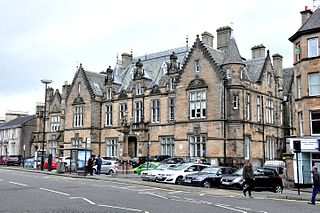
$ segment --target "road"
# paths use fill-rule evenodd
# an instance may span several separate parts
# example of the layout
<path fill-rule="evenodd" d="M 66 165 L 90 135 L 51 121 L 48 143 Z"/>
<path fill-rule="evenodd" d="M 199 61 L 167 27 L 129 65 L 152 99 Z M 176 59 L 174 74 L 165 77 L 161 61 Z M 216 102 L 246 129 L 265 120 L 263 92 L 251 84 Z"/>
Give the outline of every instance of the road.
<path fill-rule="evenodd" d="M 177 186 L 177 188 L 171 190 L 162 188 L 160 183 L 153 186 L 147 186 L 141 185 L 89 179 L 55 176 L 38 173 L 1 169 L 0 174 L 0 212 L 33 212 L 75 213 L 82 212 L 140 212 L 161 213 L 165 212 L 202 213 L 212 212 L 217 213 L 234 213 L 236 212 L 247 213 L 257 212 L 255 213 L 288 212 L 292 213 L 311 212 L 318 212 L 320 207 L 307 205 L 305 201 L 304 202 L 285 200 L 267 199 L 264 197 L 259 197 L 259 193 L 255 193 L 253 199 L 244 196 L 238 191 L 234 191 L 214 189 L 214 193 L 201 193 L 194 189 L 189 192 L 188 187 Z"/>

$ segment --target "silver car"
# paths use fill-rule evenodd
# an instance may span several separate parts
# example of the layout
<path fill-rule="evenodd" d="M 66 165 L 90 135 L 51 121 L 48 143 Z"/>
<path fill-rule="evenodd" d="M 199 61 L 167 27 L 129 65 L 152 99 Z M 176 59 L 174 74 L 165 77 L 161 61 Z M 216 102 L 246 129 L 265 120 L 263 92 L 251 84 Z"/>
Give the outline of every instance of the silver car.
<path fill-rule="evenodd" d="M 115 160 L 103 160 L 102 158 L 101 173 L 101 174 L 105 174 L 112 175 L 116 173 L 119 167 L 119 162 Z M 97 173 L 97 165 L 93 166 L 93 172 L 96 173 Z"/>

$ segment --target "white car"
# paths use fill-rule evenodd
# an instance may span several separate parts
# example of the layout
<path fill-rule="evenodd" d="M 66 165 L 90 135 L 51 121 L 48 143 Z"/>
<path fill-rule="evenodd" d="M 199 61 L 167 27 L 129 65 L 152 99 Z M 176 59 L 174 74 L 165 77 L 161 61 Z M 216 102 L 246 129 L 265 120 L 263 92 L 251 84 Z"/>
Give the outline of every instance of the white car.
<path fill-rule="evenodd" d="M 161 171 L 170 169 L 174 168 L 177 164 L 161 164 L 158 166 L 153 170 L 147 170 L 142 172 L 140 176 L 143 179 L 141 180 L 150 181 L 156 181 L 156 178 L 159 173 L 161 173 Z"/>
<path fill-rule="evenodd" d="M 188 174 L 193 174 L 198 172 L 205 168 L 209 167 L 209 165 L 192 163 L 186 163 L 177 166 L 169 170 L 164 170 L 159 172 L 158 176 L 156 177 L 156 181 L 167 183 L 180 184 L 181 184 L 184 177 Z"/>
<path fill-rule="evenodd" d="M 114 175 L 117 171 L 119 167 L 119 162 L 115 160 L 106 160 L 102 159 L 101 170 L 101 174 L 105 174 Z M 97 165 L 93 166 L 93 172 L 96 173 L 97 173 Z"/>

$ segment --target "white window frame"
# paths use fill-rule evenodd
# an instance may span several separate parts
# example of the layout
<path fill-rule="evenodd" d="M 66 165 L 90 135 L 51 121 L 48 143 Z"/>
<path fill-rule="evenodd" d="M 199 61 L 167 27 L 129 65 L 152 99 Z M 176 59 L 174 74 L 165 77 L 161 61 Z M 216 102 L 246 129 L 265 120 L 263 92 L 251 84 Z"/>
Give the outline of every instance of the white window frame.
<path fill-rule="evenodd" d="M 267 159 L 272 160 L 274 160 L 276 156 L 275 154 L 277 153 L 275 153 L 276 143 L 275 138 L 268 138 L 267 141 L 266 146 L 267 144 Z"/>
<path fill-rule="evenodd" d="M 248 93 L 246 96 L 246 120 L 250 120 L 251 118 L 251 94 Z"/>
<path fill-rule="evenodd" d="M 259 122 L 260 124 L 261 120 L 261 96 L 257 96 L 257 122 Z"/>
<path fill-rule="evenodd" d="M 51 132 L 55 132 L 60 130 L 60 116 L 52 116 L 51 119 Z"/>
<path fill-rule="evenodd" d="M 119 120 L 121 121 L 125 118 L 127 110 L 127 103 L 120 103 L 119 106 Z"/>
<path fill-rule="evenodd" d="M 243 147 L 244 159 L 246 160 L 250 159 L 250 138 L 249 136 L 245 136 Z"/>
<path fill-rule="evenodd" d="M 206 92 L 205 90 L 201 90 L 201 91 L 190 92 L 189 97 L 189 115 L 190 119 L 195 119 L 206 118 Z"/>
<path fill-rule="evenodd" d="M 106 142 L 106 156 L 109 157 L 118 157 L 118 141 L 115 139 L 107 139 Z"/>
<path fill-rule="evenodd" d="M 298 76 L 297 79 L 297 97 L 298 99 L 302 98 L 302 85 L 301 76 Z"/>
<path fill-rule="evenodd" d="M 298 112 L 298 118 L 299 132 L 300 136 L 304 136 L 304 132 L 303 127 L 304 127 L 303 120 L 303 112 Z"/>
<path fill-rule="evenodd" d="M 312 73 L 308 74 L 308 78 L 309 92 L 309 96 L 315 96 L 320 95 L 320 72 L 316 72 L 318 73 Z"/>
<path fill-rule="evenodd" d="M 193 158 L 194 157 L 205 157 L 206 155 L 206 145 L 207 137 L 204 135 L 190 135 L 188 139 L 189 141 L 189 157 Z"/>
<path fill-rule="evenodd" d="M 310 129 L 311 135 L 319 136 L 320 134 L 320 110 L 315 110 L 317 111 L 310 111 Z M 315 132 L 314 129 L 318 129 L 318 132 Z M 316 114 L 317 116 L 319 118 L 316 118 Z M 317 128 L 314 127 L 316 126 Z"/>
<path fill-rule="evenodd" d="M 105 125 L 111 127 L 112 125 L 112 105 L 106 105 L 106 118 Z"/>
<path fill-rule="evenodd" d="M 171 121 L 171 122 L 175 120 L 175 98 L 169 98 L 168 101 L 169 102 L 168 105 L 169 109 L 168 110 L 169 121 Z"/>
<path fill-rule="evenodd" d="M 106 98 L 107 100 L 111 100 L 112 98 L 112 88 L 110 87 L 108 88 L 107 89 L 106 94 Z"/>
<path fill-rule="evenodd" d="M 170 89 L 171 91 L 176 89 L 176 78 L 175 77 L 171 77 L 170 80 Z"/>
<path fill-rule="evenodd" d="M 143 90 L 142 83 L 137 83 L 135 86 L 135 94 L 138 95 L 142 95 L 143 94 Z"/>
<path fill-rule="evenodd" d="M 74 138 L 70 139 L 72 140 L 72 147 L 75 148 L 82 148 L 83 146 L 83 142 L 82 138 Z"/>
<path fill-rule="evenodd" d="M 151 123 L 160 123 L 160 100 L 158 99 L 154 99 L 156 100 L 152 100 L 151 103 Z"/>
<path fill-rule="evenodd" d="M 142 120 L 142 110 L 143 106 L 142 105 L 142 101 L 136 101 L 134 104 L 134 122 L 136 123 L 140 123 Z"/>
<path fill-rule="evenodd" d="M 85 107 L 81 106 L 75 106 L 73 109 L 73 127 L 83 127 L 83 110 L 84 112 L 83 108 Z"/>
<path fill-rule="evenodd" d="M 309 38 L 308 41 L 308 58 L 315 57 L 319 55 L 319 44 L 317 36 L 316 38 Z"/>
<path fill-rule="evenodd" d="M 194 62 L 194 69 L 196 73 L 199 73 L 200 71 L 200 59 L 196 59 Z"/>
<path fill-rule="evenodd" d="M 164 155 L 175 156 L 175 151 L 174 138 L 172 137 L 160 137 L 160 143 L 161 155 Z"/>
<path fill-rule="evenodd" d="M 239 109 L 239 95 L 233 95 L 233 107 L 234 111 L 235 109 Z"/>
<path fill-rule="evenodd" d="M 274 120 L 274 114 L 273 101 L 271 99 L 267 99 L 266 102 L 266 123 L 268 123 L 273 124 Z"/>
<path fill-rule="evenodd" d="M 301 50 L 300 43 L 297 43 L 295 47 L 296 62 L 300 61 L 301 55 Z"/>

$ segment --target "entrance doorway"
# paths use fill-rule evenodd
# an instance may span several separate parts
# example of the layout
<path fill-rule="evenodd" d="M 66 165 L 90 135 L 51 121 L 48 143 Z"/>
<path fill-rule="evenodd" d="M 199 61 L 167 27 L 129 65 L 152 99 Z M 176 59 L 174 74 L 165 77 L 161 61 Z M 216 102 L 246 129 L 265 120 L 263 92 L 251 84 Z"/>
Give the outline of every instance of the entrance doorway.
<path fill-rule="evenodd" d="M 132 158 L 137 156 L 137 138 L 134 136 L 129 136 L 128 139 L 128 153 L 129 157 L 131 157 Z"/>

